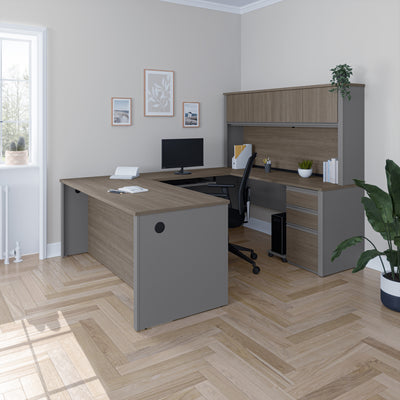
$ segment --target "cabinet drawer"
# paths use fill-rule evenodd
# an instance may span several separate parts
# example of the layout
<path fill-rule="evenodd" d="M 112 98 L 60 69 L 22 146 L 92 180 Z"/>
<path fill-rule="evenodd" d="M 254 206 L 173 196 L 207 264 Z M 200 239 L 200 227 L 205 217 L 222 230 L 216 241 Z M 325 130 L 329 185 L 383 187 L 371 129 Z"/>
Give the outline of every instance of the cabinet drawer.
<path fill-rule="evenodd" d="M 306 227 L 307 228 L 317 231 L 318 227 L 318 215 L 293 209 L 288 209 L 286 210 L 287 218 L 287 223 L 293 224 Z"/>
<path fill-rule="evenodd" d="M 314 195 L 313 191 L 309 193 L 287 189 L 286 196 L 286 203 L 288 204 L 310 209 L 317 211 L 318 209 L 318 194 L 316 191 Z"/>
<path fill-rule="evenodd" d="M 318 273 L 318 236 L 315 234 L 291 227 L 287 225 L 287 260 L 292 263 L 303 267 Z"/>

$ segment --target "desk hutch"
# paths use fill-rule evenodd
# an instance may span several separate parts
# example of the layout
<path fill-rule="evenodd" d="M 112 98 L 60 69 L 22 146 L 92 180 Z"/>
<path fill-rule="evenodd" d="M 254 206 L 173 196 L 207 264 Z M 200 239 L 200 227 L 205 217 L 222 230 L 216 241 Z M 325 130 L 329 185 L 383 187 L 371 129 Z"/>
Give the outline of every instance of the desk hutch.
<path fill-rule="evenodd" d="M 303 178 L 293 177 L 293 181 L 274 179 L 274 174 L 279 175 L 277 171 L 273 171 L 269 180 L 278 184 L 263 191 L 257 188 L 253 203 L 268 208 L 282 208 L 287 214 L 287 260 L 293 264 L 310 270 L 322 276 L 353 267 L 360 251 L 360 247 L 347 251 L 346 260 L 340 263 L 330 263 L 332 251 L 340 241 L 350 236 L 364 234 L 364 217 L 360 199 L 363 192 L 353 184 L 353 178 L 364 179 L 364 84 L 351 84 L 351 100 L 344 99 L 335 92 L 330 92 L 331 85 L 320 85 L 225 93 L 227 158 L 230 167 L 234 144 L 251 143 L 258 154 L 255 164 L 261 167 L 263 157 L 268 156 L 272 159 L 272 166 L 282 171 L 297 171 L 297 162 L 307 159 L 314 160 L 314 173 L 322 175 L 323 161 L 336 157 L 339 162 L 338 177 L 339 185 L 323 183 L 321 176 L 313 177 L 312 181 Z M 263 179 L 263 171 L 252 175 L 256 175 Z M 280 206 L 276 204 L 276 198 L 283 200 Z M 308 188 L 304 185 L 308 181 Z"/>

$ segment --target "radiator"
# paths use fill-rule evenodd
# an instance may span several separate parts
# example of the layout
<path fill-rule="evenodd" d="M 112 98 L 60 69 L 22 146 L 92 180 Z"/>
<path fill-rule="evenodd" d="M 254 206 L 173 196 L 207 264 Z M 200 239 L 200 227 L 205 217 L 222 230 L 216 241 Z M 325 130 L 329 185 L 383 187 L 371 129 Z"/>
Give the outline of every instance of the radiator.
<path fill-rule="evenodd" d="M 9 264 L 9 189 L 8 185 L 2 185 L 0 188 L 0 259 L 4 260 L 4 264 Z"/>

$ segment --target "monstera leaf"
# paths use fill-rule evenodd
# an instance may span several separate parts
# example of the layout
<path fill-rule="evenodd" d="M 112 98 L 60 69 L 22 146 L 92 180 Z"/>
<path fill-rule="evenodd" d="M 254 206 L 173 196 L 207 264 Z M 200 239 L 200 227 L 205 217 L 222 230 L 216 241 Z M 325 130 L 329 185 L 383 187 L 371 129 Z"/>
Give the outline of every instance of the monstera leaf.
<path fill-rule="evenodd" d="M 395 163 L 391 160 L 386 160 L 386 168 L 385 166 L 387 180 L 388 190 L 393 203 L 394 214 L 398 217 L 400 217 L 400 167 Z"/>
<path fill-rule="evenodd" d="M 364 206 L 365 211 L 369 222 L 371 226 L 375 231 L 380 233 L 385 240 L 391 240 L 394 238 L 395 226 L 395 222 L 389 223 L 384 223 L 382 216 L 381 211 L 369 197 L 363 197 L 361 201 Z"/>
<path fill-rule="evenodd" d="M 367 184 L 363 181 L 354 179 L 355 184 L 360 187 L 364 189 L 368 194 L 370 198 L 374 203 L 381 213 L 382 218 L 384 223 L 391 223 L 394 221 L 393 216 L 393 208 L 391 196 L 378 187 L 374 185 Z"/>
<path fill-rule="evenodd" d="M 369 261 L 380 255 L 384 254 L 375 249 L 371 249 L 373 250 L 367 250 L 362 253 L 361 254 L 357 262 L 357 263 L 356 267 L 352 270 L 353 274 L 365 268 Z"/>
<path fill-rule="evenodd" d="M 333 261 L 340 256 L 343 251 L 344 250 L 358 243 L 363 242 L 364 237 L 362 236 L 354 236 L 341 242 L 333 252 L 331 259 L 331 261 Z"/>

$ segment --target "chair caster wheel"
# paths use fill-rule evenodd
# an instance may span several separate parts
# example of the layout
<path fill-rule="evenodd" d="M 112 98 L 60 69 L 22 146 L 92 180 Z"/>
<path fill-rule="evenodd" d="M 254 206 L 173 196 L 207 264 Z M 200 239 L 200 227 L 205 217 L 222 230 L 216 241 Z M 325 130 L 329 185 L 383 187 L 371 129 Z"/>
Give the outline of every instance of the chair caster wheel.
<path fill-rule="evenodd" d="M 288 262 L 286 258 L 282 258 L 282 262 L 287 263 Z"/>
<path fill-rule="evenodd" d="M 260 272 L 260 268 L 258 266 L 254 266 L 252 271 L 254 275 L 255 274 L 258 274 Z"/>
<path fill-rule="evenodd" d="M 268 255 L 269 257 L 273 257 L 273 255 L 269 250 Z"/>
<path fill-rule="evenodd" d="M 250 256 L 252 258 L 250 259 L 256 260 L 258 256 L 255 252 L 251 252 Z"/>

